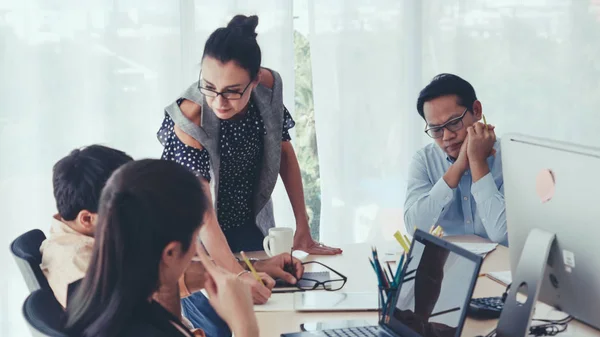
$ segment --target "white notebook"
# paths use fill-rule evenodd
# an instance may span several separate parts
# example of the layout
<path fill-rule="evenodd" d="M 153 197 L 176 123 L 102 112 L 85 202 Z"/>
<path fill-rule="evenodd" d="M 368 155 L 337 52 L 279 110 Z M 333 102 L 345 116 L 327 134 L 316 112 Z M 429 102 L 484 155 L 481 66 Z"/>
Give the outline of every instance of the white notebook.
<path fill-rule="evenodd" d="M 511 270 L 508 271 L 504 271 L 490 272 L 486 274 L 489 278 L 506 286 L 512 282 Z"/>
<path fill-rule="evenodd" d="M 485 256 L 488 253 L 494 250 L 495 250 L 498 245 L 497 243 L 474 243 L 460 242 L 456 242 L 455 244 L 471 252 L 476 254 Z"/>

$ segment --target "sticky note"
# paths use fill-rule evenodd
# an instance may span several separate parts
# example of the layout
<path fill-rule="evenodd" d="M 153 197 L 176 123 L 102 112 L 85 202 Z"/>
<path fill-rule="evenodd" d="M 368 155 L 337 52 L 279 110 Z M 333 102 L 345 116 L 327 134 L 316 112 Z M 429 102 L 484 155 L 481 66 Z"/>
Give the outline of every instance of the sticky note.
<path fill-rule="evenodd" d="M 399 243 L 402 247 L 405 252 L 407 252 L 409 251 L 409 247 L 404 240 L 401 233 L 398 230 L 394 235 L 394 236 Z"/>

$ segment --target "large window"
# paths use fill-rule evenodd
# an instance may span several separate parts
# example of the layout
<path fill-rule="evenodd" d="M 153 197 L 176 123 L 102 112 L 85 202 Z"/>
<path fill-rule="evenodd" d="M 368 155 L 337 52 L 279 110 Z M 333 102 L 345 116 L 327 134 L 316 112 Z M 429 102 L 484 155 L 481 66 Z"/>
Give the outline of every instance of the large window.
<path fill-rule="evenodd" d="M 312 79 L 312 71 L 310 53 L 310 46 L 308 38 L 304 34 L 295 29 L 294 34 L 295 87 L 295 104 L 296 138 L 295 146 L 303 180 L 306 205 L 309 218 L 309 223 L 313 238 L 319 239 L 321 201 L 320 194 L 319 161 L 316 137 L 313 98 Z"/>

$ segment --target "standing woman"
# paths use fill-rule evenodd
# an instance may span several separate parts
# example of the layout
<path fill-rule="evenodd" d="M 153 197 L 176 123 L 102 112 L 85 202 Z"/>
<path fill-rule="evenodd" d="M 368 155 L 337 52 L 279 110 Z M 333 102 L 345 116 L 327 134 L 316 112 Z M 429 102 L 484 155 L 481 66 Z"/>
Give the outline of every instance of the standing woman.
<path fill-rule="evenodd" d="M 164 120 L 157 136 L 164 147 L 162 158 L 180 163 L 191 170 L 211 187 L 212 195 L 216 200 L 216 219 L 208 223 L 201 233 L 202 240 L 210 254 L 224 267 L 231 266 L 234 261 L 231 252 L 224 248 L 227 242 L 232 251 L 249 250 L 262 250 L 262 241 L 268 229 L 275 226 L 271 196 L 279 173 L 284 183 L 296 218 L 294 248 L 314 254 L 332 255 L 341 253 L 340 249 L 328 247 L 313 240 L 310 233 L 299 166 L 288 131 L 295 123 L 283 104 L 282 93 L 282 81 L 278 73 L 261 67 L 261 52 L 256 40 L 255 29 L 258 23 L 258 16 L 236 15 L 226 27 L 218 29 L 211 34 L 205 45 L 199 81 L 188 88 L 177 101 L 166 107 Z"/>

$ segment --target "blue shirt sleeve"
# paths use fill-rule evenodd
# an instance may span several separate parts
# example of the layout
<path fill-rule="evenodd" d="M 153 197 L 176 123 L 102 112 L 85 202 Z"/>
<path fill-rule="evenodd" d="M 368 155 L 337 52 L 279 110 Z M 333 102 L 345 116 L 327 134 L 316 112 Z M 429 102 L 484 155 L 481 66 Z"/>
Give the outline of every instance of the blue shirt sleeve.
<path fill-rule="evenodd" d="M 404 208 L 404 216 L 405 226 L 407 230 L 411 234 L 418 228 L 425 231 L 429 231 L 432 226 L 438 223 L 439 218 L 446 212 L 454 197 L 454 190 L 447 185 L 443 178 L 432 182 L 428 175 L 426 162 L 421 153 L 417 153 L 410 164 L 406 198 Z"/>
<path fill-rule="evenodd" d="M 486 231 L 491 241 L 502 243 L 507 242 L 507 227 L 503 184 L 498 188 L 495 182 L 491 172 L 471 185 L 471 192 L 477 205 L 477 212 Z"/>

